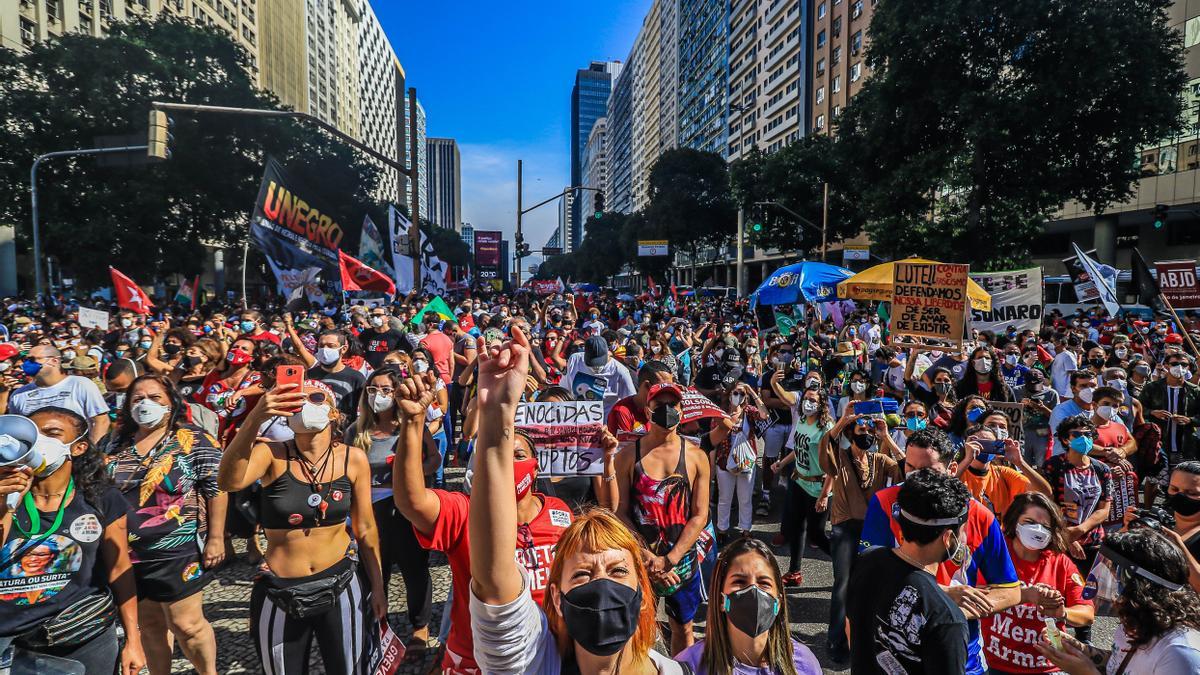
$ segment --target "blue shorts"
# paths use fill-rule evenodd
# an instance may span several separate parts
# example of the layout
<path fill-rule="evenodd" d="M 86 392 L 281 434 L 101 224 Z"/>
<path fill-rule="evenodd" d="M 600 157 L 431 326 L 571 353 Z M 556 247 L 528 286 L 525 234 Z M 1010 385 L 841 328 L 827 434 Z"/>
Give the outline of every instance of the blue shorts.
<path fill-rule="evenodd" d="M 697 570 L 688 581 L 684 581 L 672 594 L 664 597 L 668 617 L 677 623 L 682 624 L 692 622 L 703 600 L 702 593 L 703 588 L 702 581 L 702 576 Z"/>

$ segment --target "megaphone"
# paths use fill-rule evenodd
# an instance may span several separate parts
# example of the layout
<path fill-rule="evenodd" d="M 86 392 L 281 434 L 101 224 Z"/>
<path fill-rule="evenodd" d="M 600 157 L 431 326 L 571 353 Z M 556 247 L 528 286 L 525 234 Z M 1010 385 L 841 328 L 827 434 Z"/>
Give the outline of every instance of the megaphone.
<path fill-rule="evenodd" d="M 47 458 L 37 445 L 37 441 L 40 435 L 37 426 L 29 418 L 19 415 L 0 415 L 0 467 L 12 467 L 16 468 L 27 467 L 37 476 L 44 476 L 54 472 L 67 460 L 66 456 Z M 6 496 L 7 507 L 11 510 L 16 508 L 21 496 L 14 492 Z"/>

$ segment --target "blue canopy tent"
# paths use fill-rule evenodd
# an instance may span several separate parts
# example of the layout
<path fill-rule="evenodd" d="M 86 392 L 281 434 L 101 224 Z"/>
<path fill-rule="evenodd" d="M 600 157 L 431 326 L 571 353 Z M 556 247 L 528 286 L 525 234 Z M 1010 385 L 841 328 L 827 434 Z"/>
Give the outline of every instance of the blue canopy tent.
<path fill-rule="evenodd" d="M 836 300 L 837 284 L 855 275 L 850 270 L 825 263 L 805 261 L 779 268 L 766 279 L 752 295 L 752 306 L 763 305 L 793 305 L 808 302 L 828 302 Z"/>

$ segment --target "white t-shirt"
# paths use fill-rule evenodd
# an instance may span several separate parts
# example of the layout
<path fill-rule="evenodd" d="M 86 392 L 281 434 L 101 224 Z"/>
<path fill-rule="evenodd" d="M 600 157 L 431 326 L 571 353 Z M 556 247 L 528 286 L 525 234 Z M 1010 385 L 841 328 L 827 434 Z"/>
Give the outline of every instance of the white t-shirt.
<path fill-rule="evenodd" d="M 1069 374 L 1079 367 L 1074 353 L 1069 350 L 1065 351 L 1056 355 L 1051 365 L 1051 385 L 1064 399 L 1072 396 Z"/>
<path fill-rule="evenodd" d="M 108 413 L 109 409 L 97 385 L 89 379 L 79 376 L 69 375 L 55 385 L 43 387 L 31 382 L 17 389 L 9 398 L 8 413 L 27 416 L 40 409 L 47 407 L 60 407 L 73 411 L 87 419 Z"/>
<path fill-rule="evenodd" d="M 1200 631 L 1190 628 L 1180 626 L 1166 633 L 1150 644 L 1137 649 L 1129 660 L 1122 672 L 1126 674 L 1149 675 L 1175 675 L 1185 673 L 1200 673 Z M 1129 641 L 1122 626 L 1118 626 L 1113 639 L 1113 651 L 1107 663 L 1106 671 L 1107 675 L 1116 675 L 1130 648 Z"/>
<path fill-rule="evenodd" d="M 562 660 L 542 609 L 534 602 L 529 590 L 528 570 L 519 565 L 524 587 L 518 598 L 505 605 L 488 605 L 478 600 L 472 588 L 469 604 L 474 645 L 474 656 L 482 672 L 491 673 L 542 675 L 557 675 L 561 674 Z M 652 650 L 648 655 L 660 675 L 683 675 L 685 671 L 680 664 Z"/>
<path fill-rule="evenodd" d="M 602 388 L 603 413 L 606 417 L 617 401 L 637 393 L 628 369 L 610 357 L 604 365 L 598 369 L 593 369 L 585 365 L 583 352 L 577 352 L 569 358 L 561 384 L 568 388 L 575 400 L 598 400 L 596 392 Z"/>

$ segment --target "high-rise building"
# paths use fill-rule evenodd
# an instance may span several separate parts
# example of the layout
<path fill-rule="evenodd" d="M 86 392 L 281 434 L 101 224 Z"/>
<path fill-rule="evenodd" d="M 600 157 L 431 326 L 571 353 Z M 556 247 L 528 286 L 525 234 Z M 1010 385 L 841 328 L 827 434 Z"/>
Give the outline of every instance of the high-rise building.
<path fill-rule="evenodd" d="M 718 153 L 724 157 L 727 153 L 727 106 L 729 27 L 727 0 L 681 0 L 679 7 L 679 102 L 678 106 L 679 128 L 679 146 Z"/>
<path fill-rule="evenodd" d="M 642 209 L 649 201 L 649 175 L 654 163 L 663 152 L 676 146 L 678 138 L 675 116 L 676 83 L 678 75 L 677 11 L 679 0 L 656 0 L 647 14 L 634 44 L 630 61 L 637 69 L 633 76 L 632 88 L 631 185 L 633 209 Z"/>
<path fill-rule="evenodd" d="M 582 176 L 580 185 L 602 191 L 608 198 L 607 125 L 607 118 L 603 117 L 596 121 L 589 136 L 582 159 Z M 579 212 L 584 215 L 586 227 L 586 215 L 591 212 L 587 206 L 594 203 L 595 192 L 588 190 L 580 191 L 579 198 L 584 201 Z"/>
<path fill-rule="evenodd" d="M 424 196 L 428 191 L 428 172 L 426 126 L 426 115 L 423 107 L 418 96 L 416 103 L 416 127 L 417 147 L 418 193 L 421 197 L 419 205 L 421 219 L 428 219 L 429 215 L 428 201 Z M 408 132 L 411 127 L 408 117 L 410 112 L 409 97 L 406 91 L 404 98 L 404 130 L 401 135 L 405 138 L 405 164 L 411 171 L 412 165 L 412 159 L 407 151 L 409 144 Z M 411 180 L 405 179 L 405 205 L 411 204 Z"/>
<path fill-rule="evenodd" d="M 571 186 L 579 186 L 582 175 L 582 155 L 593 125 L 598 118 L 605 116 L 607 103 L 612 87 L 612 80 L 618 76 L 622 66 L 620 62 L 593 61 L 587 69 L 581 69 L 577 71 L 571 94 Z M 582 236 L 581 231 L 572 231 L 572 245 L 577 246 Z M 571 219 L 581 227 L 580 214 L 577 209 Z"/>
<path fill-rule="evenodd" d="M 37 42 L 72 33 L 82 33 L 96 37 L 104 36 L 112 22 L 123 21 L 141 15 L 156 15 L 162 12 L 192 19 L 202 24 L 216 27 L 224 31 L 250 54 L 252 79 L 258 81 L 259 28 L 255 0 L 227 0 L 215 3 L 198 0 L 4 0 L 0 5 L 0 46 L 19 51 L 26 50 Z"/>
<path fill-rule="evenodd" d="M 361 20 L 358 25 L 358 66 L 355 72 L 358 78 L 359 140 L 388 157 L 398 160 L 405 149 L 400 147 L 404 135 L 398 122 L 398 106 L 402 100 L 405 89 L 405 76 L 393 49 L 368 0 L 353 0 L 359 4 Z M 397 202 L 400 193 L 399 189 L 403 176 L 395 169 L 375 161 L 382 171 L 377 197 L 384 201 Z"/>
<path fill-rule="evenodd" d="M 611 210 L 622 213 L 633 212 L 632 171 L 633 118 L 632 98 L 633 82 L 636 71 L 636 62 L 631 58 L 617 78 L 608 105 L 607 126 L 606 130 L 607 142 L 607 169 L 609 190 L 607 196 L 606 205 Z"/>
<path fill-rule="evenodd" d="M 868 72 L 865 56 L 868 27 L 876 4 L 876 0 L 809 0 L 815 4 L 811 33 L 811 120 L 809 130 L 814 133 L 832 134 L 835 120 L 840 116 L 850 98 L 861 90 Z"/>
<path fill-rule="evenodd" d="M 808 92 L 809 35 L 806 26 L 810 24 L 809 0 L 737 0 L 731 6 L 729 66 L 729 122 L 728 159 L 735 160 L 756 147 L 767 152 L 773 152 L 803 136 L 808 128 L 809 101 Z"/>
<path fill-rule="evenodd" d="M 582 242 L 584 234 L 581 226 L 579 230 L 577 239 L 573 239 L 574 227 L 573 229 L 574 217 L 575 193 L 568 191 L 570 185 L 563 189 L 565 193 L 559 201 L 558 210 L 558 221 L 556 229 L 559 239 L 562 243 L 566 252 L 571 252 L 577 249 Z"/>
<path fill-rule="evenodd" d="M 462 240 L 466 243 L 472 260 L 474 259 L 474 228 L 470 222 L 463 222 L 461 225 L 460 235 Z"/>
<path fill-rule="evenodd" d="M 428 204 L 429 220 L 435 224 L 445 228 L 457 230 L 460 224 L 461 212 L 461 163 L 459 150 L 455 140 L 448 138 L 428 138 L 426 142 L 427 150 L 427 162 L 429 173 L 425 200 Z"/>

